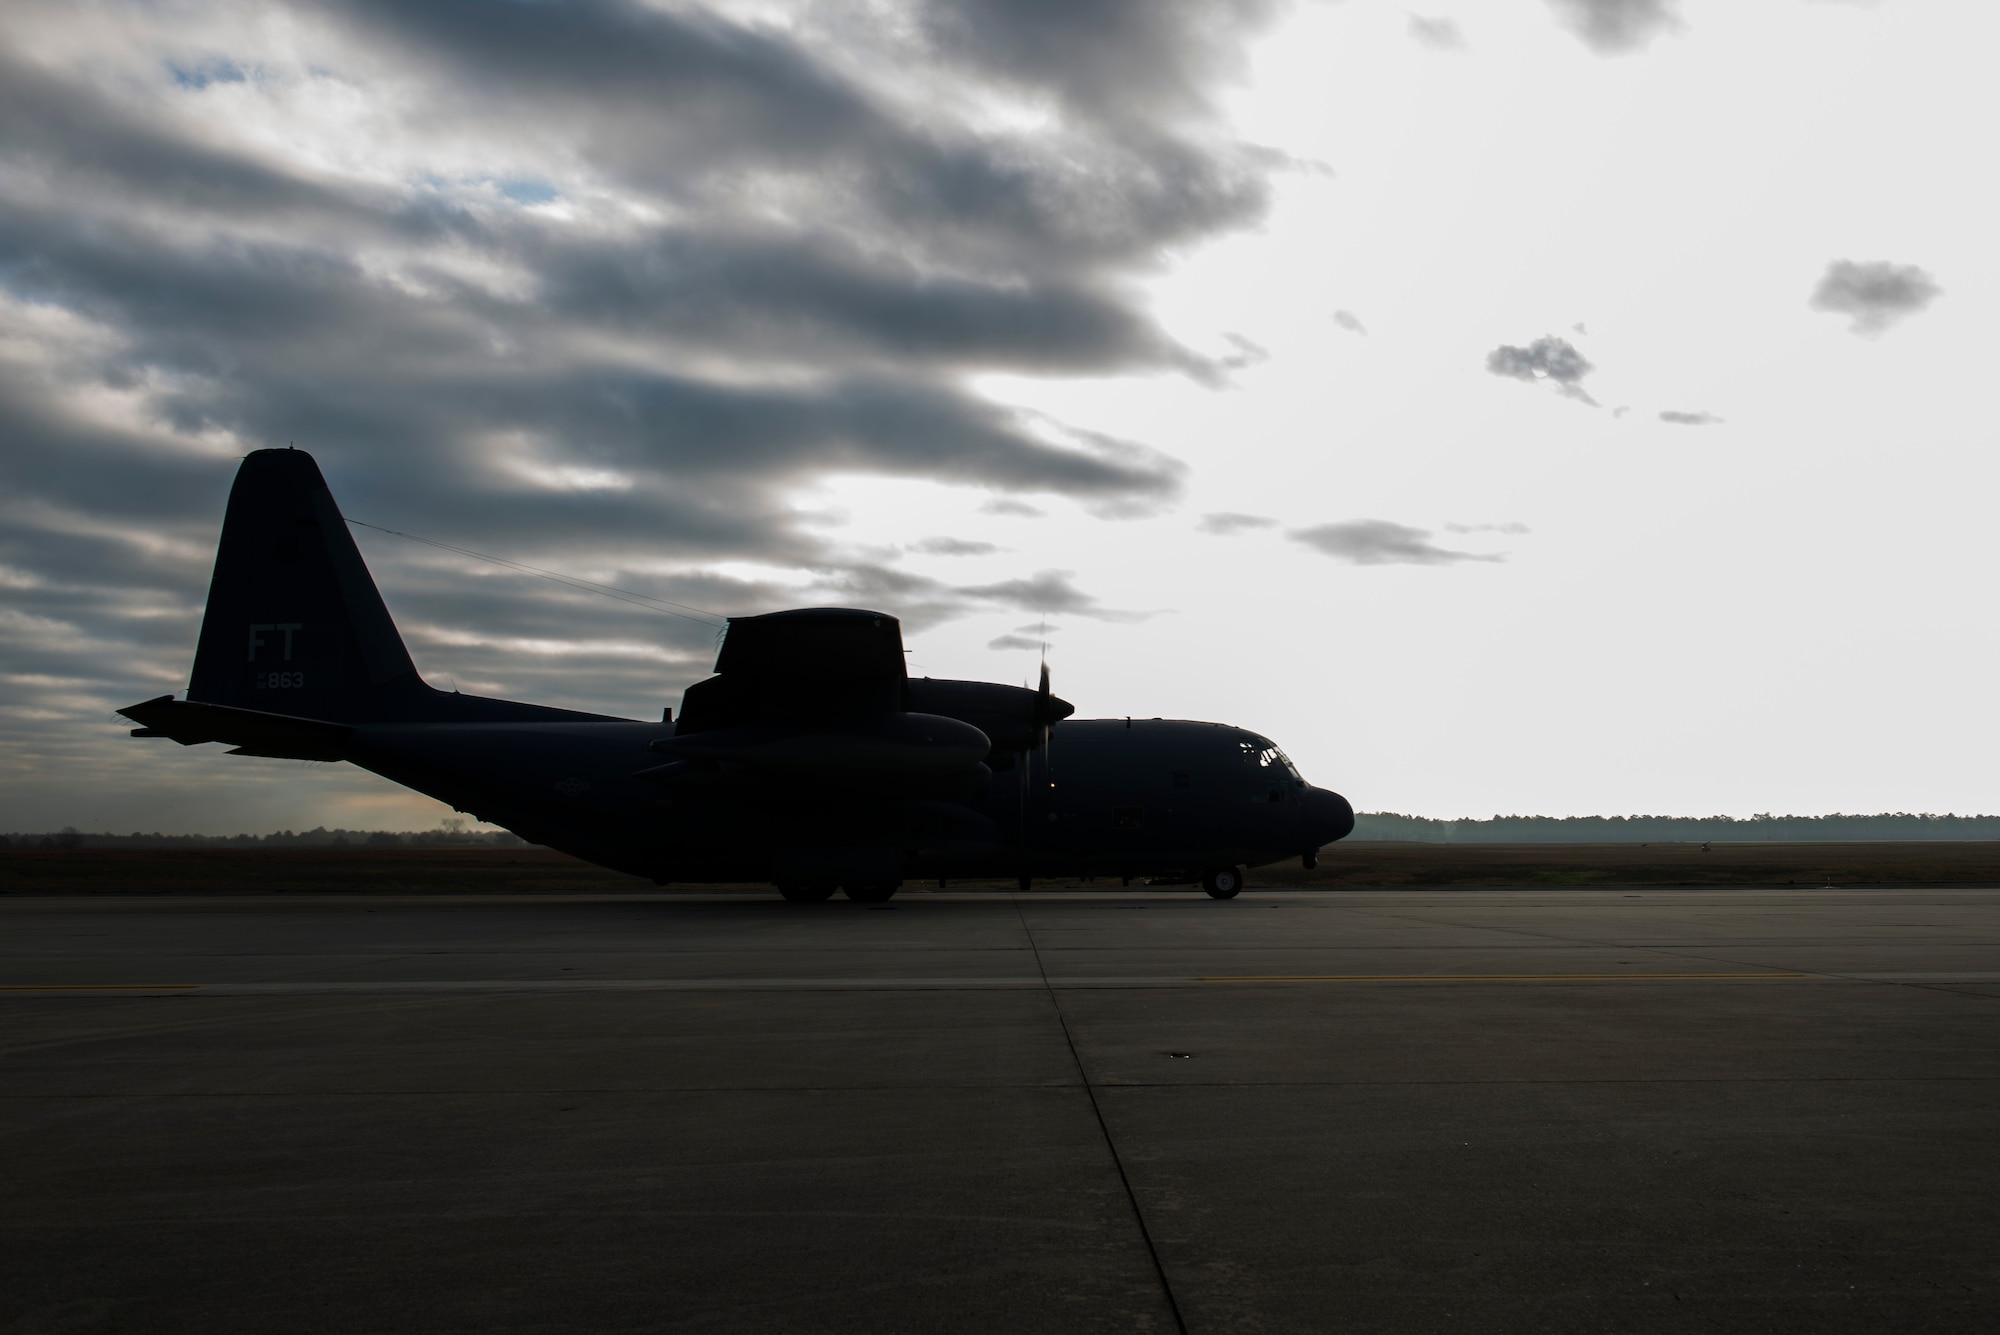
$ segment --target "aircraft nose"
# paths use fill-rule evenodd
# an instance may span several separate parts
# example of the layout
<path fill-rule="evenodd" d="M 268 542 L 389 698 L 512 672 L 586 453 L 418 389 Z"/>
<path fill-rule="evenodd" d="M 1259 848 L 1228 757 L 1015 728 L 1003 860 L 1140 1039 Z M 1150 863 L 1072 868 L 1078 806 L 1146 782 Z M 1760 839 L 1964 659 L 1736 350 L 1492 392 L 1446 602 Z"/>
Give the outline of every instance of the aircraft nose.
<path fill-rule="evenodd" d="M 1353 809 L 1346 799 L 1334 791 L 1316 788 L 1307 789 L 1303 801 L 1303 818 L 1308 848 L 1315 849 L 1343 838 L 1353 830 L 1355 821 Z"/>

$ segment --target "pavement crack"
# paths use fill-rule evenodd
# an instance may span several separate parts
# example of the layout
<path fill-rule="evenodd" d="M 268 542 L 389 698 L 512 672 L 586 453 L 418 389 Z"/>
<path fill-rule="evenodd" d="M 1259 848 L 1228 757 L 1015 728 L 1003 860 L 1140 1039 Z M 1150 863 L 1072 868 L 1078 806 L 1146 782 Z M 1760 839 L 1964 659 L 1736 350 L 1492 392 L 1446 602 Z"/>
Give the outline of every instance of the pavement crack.
<path fill-rule="evenodd" d="M 1038 943 L 1017 896 L 1009 896 L 1035 960 L 1049 1003 L 1056 1018 L 1105 1145 L 1112 1161 L 1178 1335 L 1187 1335 L 1187 1326 L 1125 1164 L 1106 1121 L 1096 1088 L 1082 1061 L 1056 989 L 1049 980 Z"/>

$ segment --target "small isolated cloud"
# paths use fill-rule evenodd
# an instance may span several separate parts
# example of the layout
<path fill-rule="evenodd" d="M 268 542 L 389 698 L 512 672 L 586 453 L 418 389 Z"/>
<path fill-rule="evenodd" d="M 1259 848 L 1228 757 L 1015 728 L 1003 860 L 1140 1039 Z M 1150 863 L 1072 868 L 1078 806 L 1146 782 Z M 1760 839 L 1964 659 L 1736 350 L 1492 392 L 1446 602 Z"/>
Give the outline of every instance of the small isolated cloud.
<path fill-rule="evenodd" d="M 1233 351 L 1217 359 L 1217 365 L 1230 370 L 1243 369 L 1269 360 L 1271 354 L 1263 346 L 1240 334 L 1225 332 L 1222 338 L 1231 345 Z"/>
<path fill-rule="evenodd" d="M 1468 534 L 1490 532 L 1511 535 L 1527 535 L 1533 531 L 1527 524 L 1516 522 L 1501 523 L 1468 524 L 1446 523 L 1444 527 L 1446 531 L 1456 534 Z"/>
<path fill-rule="evenodd" d="M 1675 11 L 1674 0 L 1549 0 L 1561 22 L 1599 54 L 1621 53 L 1637 49 L 1662 33 L 1679 29 L 1683 25 Z"/>
<path fill-rule="evenodd" d="M 909 546 L 909 550 L 920 554 L 954 556 L 976 556 L 993 554 L 1001 550 L 996 544 L 945 536 L 937 536 L 923 539 Z"/>
<path fill-rule="evenodd" d="M 955 587 L 952 592 L 962 598 L 1033 612 L 1057 613 L 1087 617 L 1108 622 L 1133 622 L 1146 619 L 1151 613 L 1127 611 L 1101 607 L 1095 597 L 1078 589 L 1071 583 L 1070 571 L 1043 570 L 1030 577 L 1001 581 L 985 585 Z"/>
<path fill-rule="evenodd" d="M 1412 38 L 1422 45 L 1436 51 L 1452 51 L 1463 50 L 1466 45 L 1462 32 L 1453 20 L 1443 17 L 1432 17 L 1412 13 L 1409 17 L 1408 29 Z"/>
<path fill-rule="evenodd" d="M 1037 650 L 1046 652 L 1048 645 L 1048 637 L 1061 629 L 1058 625 L 1047 623 L 1032 623 L 1021 626 L 988 642 L 988 648 L 996 650 Z"/>
<path fill-rule="evenodd" d="M 1335 312 L 1333 316 L 1334 321 L 1341 327 L 1364 337 L 1368 335 L 1368 330 L 1359 318 L 1349 311 L 1342 309 Z"/>
<path fill-rule="evenodd" d="M 1247 530 L 1275 526 L 1276 520 L 1269 517 L 1231 512 L 1215 512 L 1203 516 L 1197 525 L 1198 531 L 1219 536 L 1232 536 Z"/>
<path fill-rule="evenodd" d="M 1430 531 L 1379 519 L 1356 519 L 1290 531 L 1288 536 L 1325 554 L 1358 565 L 1401 564 L 1439 565 L 1466 562 L 1501 562 L 1506 558 L 1498 554 L 1480 554 L 1441 548 L 1430 542 Z"/>
<path fill-rule="evenodd" d="M 1722 423 L 1724 419 L 1704 411 L 1691 412 L 1674 410 L 1663 410 L 1657 414 L 1659 420 L 1664 423 L 1691 426 L 1702 426 Z"/>
<path fill-rule="evenodd" d="M 979 512 L 991 515 L 1031 518 L 1043 517 L 1045 512 L 1037 507 L 1022 501 L 1006 497 L 997 497 L 983 504 Z"/>
<path fill-rule="evenodd" d="M 1595 368 L 1569 341 L 1549 334 L 1524 347 L 1503 345 L 1489 353 L 1485 368 L 1492 374 L 1530 382 L 1545 381 L 1552 384 L 1564 395 L 1595 406 L 1596 402 L 1581 387 L 1581 380 Z"/>
<path fill-rule="evenodd" d="M 1925 308 L 1943 291 L 1929 274 L 1915 265 L 1899 265 L 1886 261 L 1864 262 L 1832 260 L 1809 302 L 1814 309 L 1851 316 L 1850 331 L 1865 335 L 1877 335 L 1895 322 Z"/>

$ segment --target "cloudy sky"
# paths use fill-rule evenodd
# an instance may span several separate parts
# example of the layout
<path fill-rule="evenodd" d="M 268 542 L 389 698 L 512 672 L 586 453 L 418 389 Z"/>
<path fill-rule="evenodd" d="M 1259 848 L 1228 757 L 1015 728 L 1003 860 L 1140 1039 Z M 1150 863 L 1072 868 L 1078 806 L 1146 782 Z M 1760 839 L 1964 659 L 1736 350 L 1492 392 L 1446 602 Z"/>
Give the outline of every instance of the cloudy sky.
<path fill-rule="evenodd" d="M 715 627 L 644 598 L 722 614 L 836 603 L 900 614 L 918 673 L 1021 682 L 1041 653 L 1082 715 L 1196 716 L 1258 728 L 1361 808 L 1429 815 L 2000 810 L 1992 497 L 2000 477 L 1987 364 L 2000 291 L 1990 153 L 2000 9 L 1953 0 L 1442 0 L 1433 3 L 1102 0 L 827 0 L 724 5 L 558 0 L 14 0 L 0 50 L 0 827 L 195 830 L 429 826 L 442 809 L 364 774 L 127 740 L 115 707 L 184 687 L 226 487 L 244 451 L 291 442 L 316 454 L 349 518 L 643 595 L 623 601 L 364 527 L 356 533 L 420 666 L 436 685 L 649 718 L 708 670 Z"/>

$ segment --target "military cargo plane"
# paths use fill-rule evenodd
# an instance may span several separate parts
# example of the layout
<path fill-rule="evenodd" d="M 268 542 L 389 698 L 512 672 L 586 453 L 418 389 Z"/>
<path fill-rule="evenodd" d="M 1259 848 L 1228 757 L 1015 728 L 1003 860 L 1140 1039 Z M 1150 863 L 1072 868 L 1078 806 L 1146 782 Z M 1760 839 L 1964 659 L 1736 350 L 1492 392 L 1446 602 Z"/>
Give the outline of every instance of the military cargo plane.
<path fill-rule="evenodd" d="M 660 882 L 771 882 L 788 901 L 885 900 L 907 879 L 1086 877 L 1198 882 L 1212 898 L 1233 898 L 1245 867 L 1300 856 L 1310 868 L 1319 849 L 1352 831 L 1353 810 L 1339 794 L 1309 785 L 1268 738 L 1225 724 L 1159 719 L 1072 719 L 1073 706 L 1051 694 L 1046 665 L 1038 688 L 908 676 L 897 618 L 857 608 L 812 608 L 729 618 L 712 676 L 686 689 L 678 715 L 655 723 L 437 690 L 420 677 L 314 460 L 305 451 L 269 448 L 246 456 L 231 490 L 186 699 L 163 696 L 122 710 L 139 736 L 232 746 L 230 754 L 350 762 L 544 846 Z"/>

